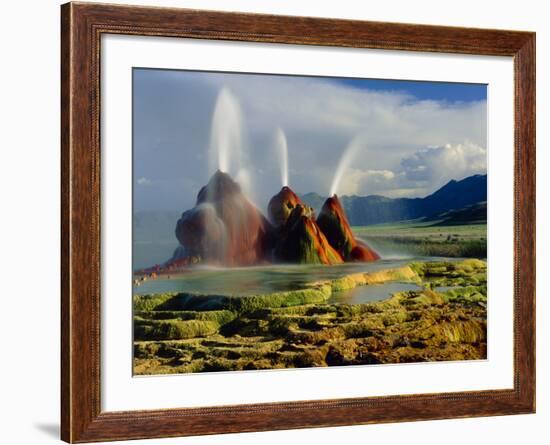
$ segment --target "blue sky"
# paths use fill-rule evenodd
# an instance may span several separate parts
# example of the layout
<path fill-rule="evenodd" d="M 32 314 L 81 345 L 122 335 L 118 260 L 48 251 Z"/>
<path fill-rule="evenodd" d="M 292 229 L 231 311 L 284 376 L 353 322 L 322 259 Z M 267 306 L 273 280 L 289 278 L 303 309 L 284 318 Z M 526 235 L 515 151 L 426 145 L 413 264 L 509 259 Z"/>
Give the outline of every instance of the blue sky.
<path fill-rule="evenodd" d="M 165 70 L 133 69 L 134 206 L 136 210 L 184 210 L 193 206 L 198 192 L 218 166 L 217 150 L 221 143 L 229 152 L 226 170 L 237 179 L 250 197 L 261 209 L 282 186 L 275 137 L 281 130 L 285 135 L 288 147 L 289 185 L 299 193 L 315 192 L 328 195 L 335 171 L 344 153 L 352 146 L 353 155 L 337 188 L 339 195 L 363 195 L 376 194 L 393 197 L 414 197 L 429 194 L 450 180 L 486 172 L 486 85 L 363 79 L 355 79 Z M 213 127 L 213 115 L 222 102 L 222 111 Z"/>
<path fill-rule="evenodd" d="M 354 88 L 376 91 L 382 91 L 408 94 L 419 100 L 430 100 L 452 102 L 486 101 L 487 97 L 487 89 L 486 84 L 471 84 L 447 82 L 415 81 L 403 80 L 363 79 L 347 78 L 334 79 L 339 83 L 350 86 Z"/>

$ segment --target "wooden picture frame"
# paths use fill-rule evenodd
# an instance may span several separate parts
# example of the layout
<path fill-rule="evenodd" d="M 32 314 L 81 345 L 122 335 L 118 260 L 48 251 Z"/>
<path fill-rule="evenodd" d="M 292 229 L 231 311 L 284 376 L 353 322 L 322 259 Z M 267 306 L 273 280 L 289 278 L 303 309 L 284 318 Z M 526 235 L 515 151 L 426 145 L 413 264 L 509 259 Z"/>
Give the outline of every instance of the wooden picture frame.
<path fill-rule="evenodd" d="M 68 442 L 86 442 L 315 427 L 528 413 L 535 412 L 535 33 L 524 32 L 296 17 L 83 3 L 68 3 L 61 7 L 61 144 L 62 148 L 61 171 L 62 227 L 61 262 L 61 333 L 61 437 Z M 100 401 L 100 230 L 100 70 L 101 38 L 102 34 L 119 34 L 364 48 L 504 56 L 513 56 L 515 73 L 514 318 L 514 389 L 291 402 L 124 412 L 102 412 Z"/>

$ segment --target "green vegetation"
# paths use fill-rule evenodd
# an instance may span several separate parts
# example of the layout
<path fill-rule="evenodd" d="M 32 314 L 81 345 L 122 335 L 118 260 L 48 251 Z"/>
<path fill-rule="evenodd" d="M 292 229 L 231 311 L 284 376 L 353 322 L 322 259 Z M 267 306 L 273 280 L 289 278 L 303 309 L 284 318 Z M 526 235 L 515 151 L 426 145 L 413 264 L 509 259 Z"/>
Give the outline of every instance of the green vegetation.
<path fill-rule="evenodd" d="M 134 313 L 134 317 L 139 317 L 146 320 L 191 320 L 214 321 L 220 324 L 225 324 L 235 318 L 236 314 L 230 311 L 226 310 L 200 311 L 173 311 L 152 310 L 148 311 L 138 311 Z"/>
<path fill-rule="evenodd" d="M 356 236 L 365 240 L 374 248 L 382 252 L 396 252 L 422 256 L 431 256 L 477 258 L 487 258 L 487 231 L 486 224 L 438 225 L 436 221 L 408 221 L 400 223 L 381 224 L 368 226 L 357 226 L 352 228 Z"/>
<path fill-rule="evenodd" d="M 480 359 L 486 357 L 486 262 L 472 259 L 453 262 L 418 262 L 396 269 L 354 274 L 343 278 L 311 283 L 304 288 L 293 291 L 233 298 L 213 295 L 170 294 L 134 296 L 134 370 L 136 374 L 154 374 L 301 367 L 450 360 Z M 332 292 L 394 280 L 415 282 L 423 286 L 422 290 L 397 293 L 385 300 L 366 304 L 349 305 L 328 303 Z"/>
<path fill-rule="evenodd" d="M 293 306 L 303 304 L 325 303 L 331 295 L 331 288 L 324 283 L 319 283 L 305 289 L 267 294 L 236 297 L 187 293 L 170 293 L 158 295 L 134 295 L 134 307 L 137 312 L 150 310 L 172 313 L 195 311 L 229 311 L 233 313 L 241 313 L 268 307 L 276 307 Z"/>
<path fill-rule="evenodd" d="M 133 303 L 134 311 L 146 311 L 159 310 L 160 306 L 168 300 L 172 299 L 176 294 L 174 293 L 166 293 L 164 294 L 140 295 L 134 295 L 133 299 Z"/>
<path fill-rule="evenodd" d="M 164 320 L 160 321 L 156 320 L 147 320 L 134 317 L 134 340 L 152 340 L 175 339 L 182 339 L 198 337 L 214 334 L 218 331 L 220 324 L 214 321 L 190 320 Z"/>
<path fill-rule="evenodd" d="M 487 267 L 486 262 L 476 259 L 470 259 L 459 262 L 442 262 L 412 263 L 410 266 L 424 281 L 430 288 L 445 286 L 467 286 L 471 285 L 485 287 L 486 289 Z"/>

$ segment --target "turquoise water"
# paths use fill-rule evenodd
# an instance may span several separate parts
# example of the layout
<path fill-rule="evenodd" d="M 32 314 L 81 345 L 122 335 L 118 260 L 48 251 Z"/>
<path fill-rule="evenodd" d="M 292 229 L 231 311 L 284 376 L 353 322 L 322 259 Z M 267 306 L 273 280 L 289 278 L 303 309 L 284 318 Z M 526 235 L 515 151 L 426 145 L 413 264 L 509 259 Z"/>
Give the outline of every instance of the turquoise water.
<path fill-rule="evenodd" d="M 162 276 L 153 280 L 147 280 L 140 285 L 134 287 L 134 294 L 143 294 L 173 292 L 190 292 L 202 294 L 231 296 L 235 297 L 300 289 L 312 282 L 339 278 L 350 274 L 362 272 L 370 272 L 403 266 L 413 261 L 423 261 L 436 260 L 436 258 L 399 258 L 395 259 L 386 259 L 370 263 L 351 263 L 330 266 L 324 265 L 276 265 L 236 268 L 220 268 L 200 266 L 190 269 L 184 273 L 168 277 Z M 347 291 L 336 293 L 331 300 L 338 302 L 353 304 L 384 299 L 394 292 L 420 289 L 415 284 L 393 282 L 379 285 L 363 286 Z"/>

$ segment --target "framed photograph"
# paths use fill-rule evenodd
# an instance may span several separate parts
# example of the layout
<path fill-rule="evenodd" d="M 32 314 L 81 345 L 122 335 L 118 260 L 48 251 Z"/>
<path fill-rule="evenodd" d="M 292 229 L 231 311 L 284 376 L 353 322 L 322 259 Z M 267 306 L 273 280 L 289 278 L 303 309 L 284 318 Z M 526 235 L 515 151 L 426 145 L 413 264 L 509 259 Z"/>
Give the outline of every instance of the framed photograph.
<path fill-rule="evenodd" d="M 523 32 L 67 2 L 62 8 L 62 256 L 62 439 L 70 443 L 451 418 L 533 413 L 535 406 L 535 33 Z"/>

